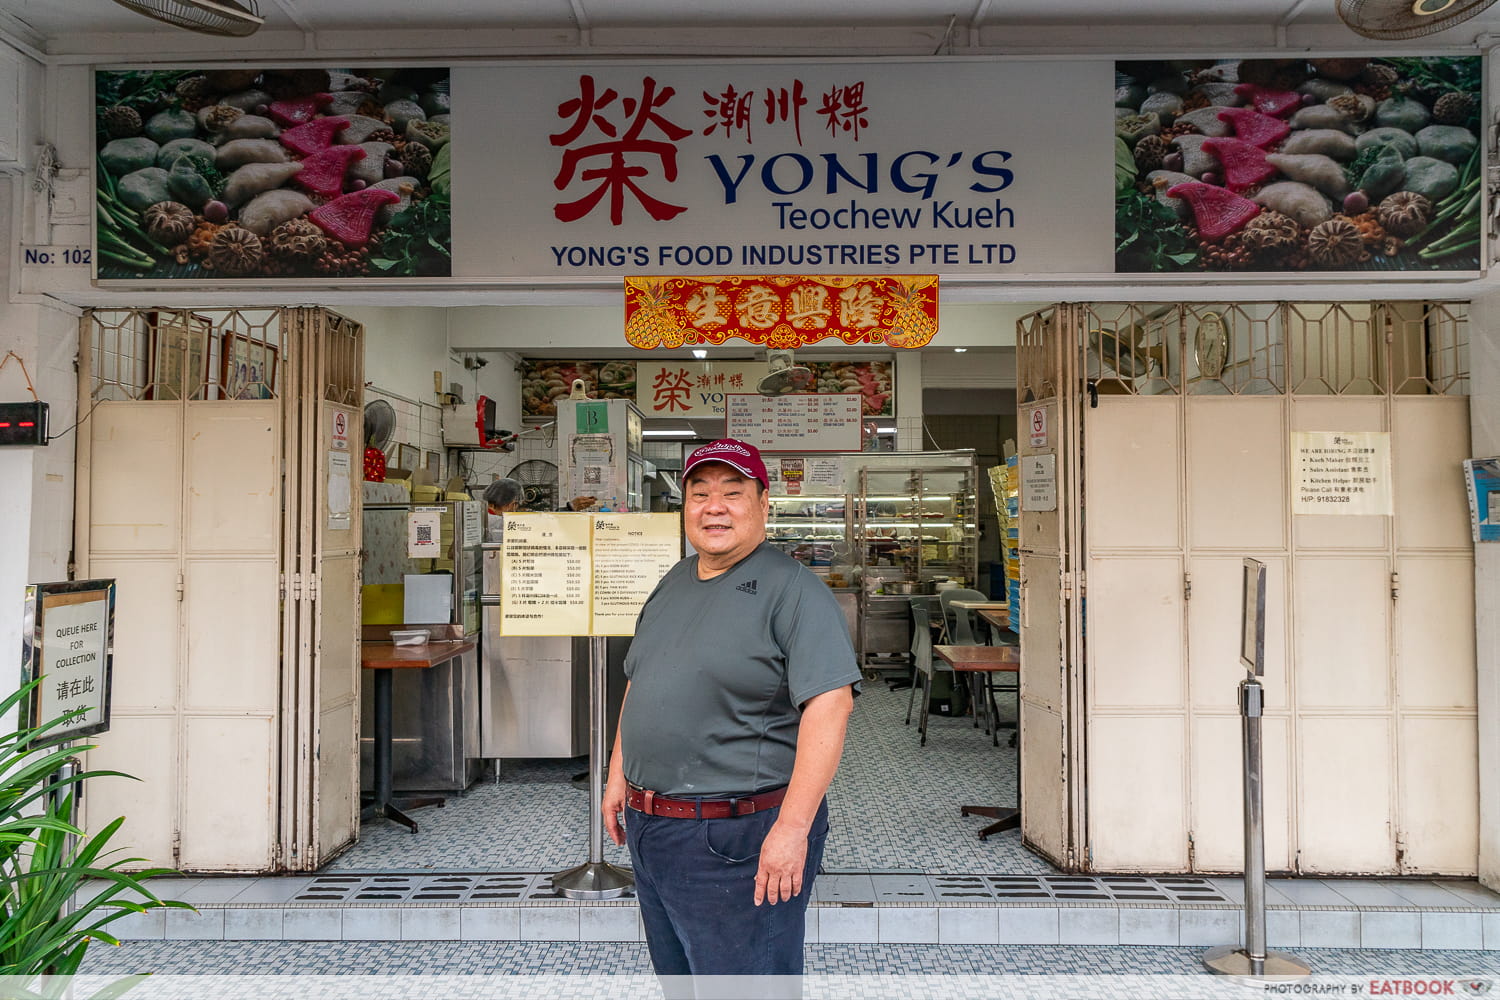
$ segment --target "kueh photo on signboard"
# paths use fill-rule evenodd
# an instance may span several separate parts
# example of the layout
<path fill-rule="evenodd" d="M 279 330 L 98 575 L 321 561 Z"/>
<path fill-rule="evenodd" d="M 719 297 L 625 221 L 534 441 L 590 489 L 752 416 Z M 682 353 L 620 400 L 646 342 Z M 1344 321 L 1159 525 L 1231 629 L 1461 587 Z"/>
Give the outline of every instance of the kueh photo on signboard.
<path fill-rule="evenodd" d="M 1117 61 L 1115 83 L 1115 268 L 1117 272 L 1477 271 L 1481 269 L 1484 162 L 1481 138 L 1482 59 L 1478 56 L 1442 57 L 1370 57 Z"/>
<path fill-rule="evenodd" d="M 430 277 L 451 275 L 449 72 L 447 68 L 358 69 L 249 67 L 245 68 L 99 71 L 94 74 L 98 277 L 102 280 L 143 280 Z"/>

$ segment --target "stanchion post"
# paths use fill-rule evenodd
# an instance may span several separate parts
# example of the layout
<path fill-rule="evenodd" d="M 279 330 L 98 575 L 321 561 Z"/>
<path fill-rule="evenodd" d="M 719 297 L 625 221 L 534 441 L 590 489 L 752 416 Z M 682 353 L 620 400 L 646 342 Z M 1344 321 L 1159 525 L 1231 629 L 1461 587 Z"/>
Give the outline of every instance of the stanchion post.
<path fill-rule="evenodd" d="M 1202 964 L 1215 974 L 1256 977 L 1303 978 L 1310 974 L 1309 966 L 1296 957 L 1268 950 L 1266 943 L 1265 883 L 1261 724 L 1264 703 L 1263 689 L 1257 677 L 1263 672 L 1264 639 L 1265 567 L 1254 559 L 1245 559 L 1241 660 L 1249 672 L 1239 685 L 1239 703 L 1242 720 L 1242 780 L 1244 836 L 1244 947 L 1220 946 L 1205 953 Z"/>
<path fill-rule="evenodd" d="M 628 870 L 603 861 L 603 833 L 602 798 L 606 757 L 607 707 L 606 677 L 607 639 L 603 636 L 590 636 L 589 640 L 590 682 L 589 860 L 583 864 L 552 876 L 552 884 L 558 893 L 569 898 L 597 900 L 617 897 L 633 887 L 633 874 Z"/>

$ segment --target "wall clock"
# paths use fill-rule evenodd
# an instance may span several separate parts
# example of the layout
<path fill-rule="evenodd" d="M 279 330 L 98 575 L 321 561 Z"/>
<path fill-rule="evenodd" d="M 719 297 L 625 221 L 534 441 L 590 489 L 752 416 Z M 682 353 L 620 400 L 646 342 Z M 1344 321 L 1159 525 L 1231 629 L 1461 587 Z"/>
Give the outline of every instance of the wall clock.
<path fill-rule="evenodd" d="M 1217 378 L 1221 375 L 1227 358 L 1228 340 L 1227 330 L 1220 313 L 1206 313 L 1200 319 L 1194 336 L 1194 355 L 1200 375 L 1206 378 Z"/>

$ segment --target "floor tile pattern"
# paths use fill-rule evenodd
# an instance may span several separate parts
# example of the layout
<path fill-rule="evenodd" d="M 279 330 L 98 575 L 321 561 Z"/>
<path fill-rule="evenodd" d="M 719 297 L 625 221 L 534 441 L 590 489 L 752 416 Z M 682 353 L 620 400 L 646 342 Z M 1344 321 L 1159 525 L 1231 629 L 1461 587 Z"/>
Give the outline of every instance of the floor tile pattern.
<path fill-rule="evenodd" d="M 1055 873 L 1054 867 L 1021 846 L 1018 829 L 979 840 L 976 834 L 990 820 L 959 815 L 962 804 L 1011 805 L 1016 801 L 1016 753 L 1002 737 L 999 748 L 967 717 L 930 716 L 928 745 L 919 748 L 916 724 L 905 725 L 908 690 L 890 690 L 884 682 L 866 682 L 852 715 L 845 755 L 829 793 L 831 830 L 824 857 L 824 870 L 930 873 L 1002 872 L 1035 875 Z M 451 797 L 444 808 L 417 810 L 418 834 L 381 819 L 364 824 L 359 843 L 327 865 L 323 874 L 539 871 L 562 871 L 587 859 L 589 794 L 570 780 L 588 767 L 585 758 L 501 761 L 498 780 L 482 780 L 463 795 Z M 605 840 L 604 860 L 628 865 L 628 852 Z M 1014 719 L 1014 695 L 1002 695 L 1001 719 Z"/>
<path fill-rule="evenodd" d="M 1201 877 L 1090 876 L 954 875 L 938 875 L 929 877 L 938 900 L 994 900 L 1002 902 L 1034 902 L 1040 905 L 1052 901 L 1180 904 L 1189 903 L 1236 905 L 1209 880 Z"/>
<path fill-rule="evenodd" d="M 645 944 L 623 943 L 502 941 L 494 942 L 288 942 L 129 942 L 119 948 L 92 948 L 82 971 L 96 974 L 146 971 L 176 975 L 317 974 L 412 974 L 625 975 L 651 972 Z M 878 944 L 810 944 L 805 951 L 808 974 L 879 975 L 1202 975 L 1200 947 L 1017 946 Z M 1316 973 L 1330 975 L 1399 975 L 1500 976 L 1500 953 L 1471 951 L 1445 952 L 1338 949 L 1316 951 L 1309 956 Z"/>

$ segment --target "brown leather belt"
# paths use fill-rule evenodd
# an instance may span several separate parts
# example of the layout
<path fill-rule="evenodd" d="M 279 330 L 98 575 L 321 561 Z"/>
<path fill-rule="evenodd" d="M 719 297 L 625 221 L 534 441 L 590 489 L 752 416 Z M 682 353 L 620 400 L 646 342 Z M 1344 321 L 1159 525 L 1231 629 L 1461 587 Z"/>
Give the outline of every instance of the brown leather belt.
<path fill-rule="evenodd" d="M 719 798 L 681 798 L 665 796 L 653 791 L 631 787 L 628 791 L 626 803 L 629 808 L 650 815 L 675 818 L 714 819 L 738 817 L 773 808 L 780 805 L 786 794 L 786 787 L 751 795 Z"/>

